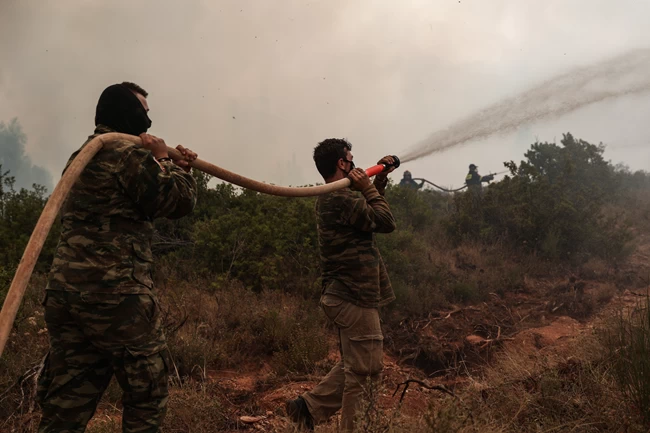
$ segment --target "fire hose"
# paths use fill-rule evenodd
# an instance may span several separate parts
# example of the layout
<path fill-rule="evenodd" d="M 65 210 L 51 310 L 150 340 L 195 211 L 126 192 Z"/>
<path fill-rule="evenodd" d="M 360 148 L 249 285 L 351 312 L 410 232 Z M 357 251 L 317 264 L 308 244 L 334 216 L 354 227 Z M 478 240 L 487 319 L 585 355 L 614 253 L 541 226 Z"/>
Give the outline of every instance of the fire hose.
<path fill-rule="evenodd" d="M 461 187 L 454 189 L 447 189 L 440 186 L 426 179 L 422 178 L 415 178 L 412 180 L 417 181 L 422 181 L 433 186 L 434 187 L 444 192 L 451 193 L 460 191 L 468 187 L 467 183 Z M 484 177 L 492 177 L 509 172 L 508 170 L 504 171 L 503 171 L 495 173 L 490 173 L 486 176 Z"/>
<path fill-rule="evenodd" d="M 118 133 L 108 133 L 96 137 L 86 144 L 69 166 L 57 184 L 48 200 L 34 229 L 23 254 L 0 312 L 0 357 L 3 352 L 11 331 L 17 313 L 39 255 L 50 230 L 70 190 L 90 160 L 102 149 L 109 149 L 121 140 L 126 140 L 140 146 L 141 142 L 139 137 Z M 305 197 L 321 195 L 351 186 L 351 179 L 345 178 L 328 184 L 306 187 L 283 187 L 257 181 L 237 174 L 197 158 L 189 166 L 233 184 L 265 194 L 288 197 Z M 379 164 L 366 169 L 367 176 L 372 177 L 392 167 Z M 168 148 L 168 153 L 173 160 L 182 160 L 182 155 L 176 149 Z M 397 168 L 400 164 L 399 158 L 394 156 L 396 162 L 393 166 Z"/>
<path fill-rule="evenodd" d="M 412 180 L 418 181 L 422 181 L 431 185 L 435 187 L 436 188 L 448 193 L 457 192 L 467 188 L 467 185 L 462 185 L 464 186 L 454 189 L 447 189 L 439 186 L 434 183 L 423 178 L 415 178 Z"/>

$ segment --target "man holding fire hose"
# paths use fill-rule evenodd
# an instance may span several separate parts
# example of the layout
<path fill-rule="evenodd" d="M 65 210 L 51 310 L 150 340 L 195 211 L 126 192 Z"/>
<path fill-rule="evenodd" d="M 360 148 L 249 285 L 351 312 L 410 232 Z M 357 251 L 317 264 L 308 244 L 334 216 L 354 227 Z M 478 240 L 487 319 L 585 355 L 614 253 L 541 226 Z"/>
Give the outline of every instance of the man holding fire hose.
<path fill-rule="evenodd" d="M 478 172 L 478 167 L 474 164 L 469 164 L 469 171 L 466 177 L 466 183 L 468 190 L 471 195 L 472 202 L 472 206 L 476 209 L 479 209 L 483 194 L 482 183 L 486 182 L 488 183 L 494 179 L 494 175 L 481 176 Z"/>
<path fill-rule="evenodd" d="M 387 182 L 387 175 L 394 170 L 395 160 L 388 155 L 378 162 L 388 167 L 372 183 L 364 170 L 355 168 L 350 143 L 342 139 L 326 139 L 314 149 L 314 162 L 327 184 L 348 177 L 352 182 L 352 187 L 319 196 L 316 206 L 323 288 L 320 304 L 326 315 L 339 329 L 341 360 L 314 389 L 287 403 L 286 408 L 288 416 L 302 428 L 313 430 L 315 424 L 324 421 L 341 409 L 341 431 L 352 432 L 363 398 L 372 399 L 383 368 L 383 341 L 378 308 L 392 302 L 395 298 L 386 270 L 375 241 L 375 233 L 389 233 L 395 230 L 396 224 L 388 204 L 383 196 Z M 361 192 L 362 196 L 357 195 L 353 190 Z"/>
<path fill-rule="evenodd" d="M 153 293 L 151 240 L 153 235 L 153 220 L 160 217 L 179 218 L 190 213 L 196 202 L 196 185 L 188 164 L 198 156 L 182 146 L 176 147 L 186 159 L 171 161 L 164 140 L 145 133 L 152 124 L 148 116 L 147 92 L 135 84 L 126 82 L 105 88 L 97 104 L 94 134 L 86 141 L 109 131 L 141 136 L 141 147 L 124 140 L 103 149 L 91 160 L 74 185 L 61 211 L 62 232 L 53 262 L 43 305 L 50 341 L 50 349 L 38 382 L 38 398 L 43 412 L 38 432 L 83 432 L 114 373 L 123 391 L 123 432 L 158 432 L 164 416 L 168 395 L 169 354 L 162 328 L 160 310 L 157 299 Z M 78 151 L 69 159 L 69 165 Z"/>

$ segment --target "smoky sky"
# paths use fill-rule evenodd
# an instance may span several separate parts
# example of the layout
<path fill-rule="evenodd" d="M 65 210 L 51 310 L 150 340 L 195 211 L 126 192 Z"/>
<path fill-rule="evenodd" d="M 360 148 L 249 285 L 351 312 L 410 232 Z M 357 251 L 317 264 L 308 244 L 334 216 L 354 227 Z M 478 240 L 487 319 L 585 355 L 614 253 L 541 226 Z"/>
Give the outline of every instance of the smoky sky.
<path fill-rule="evenodd" d="M 0 176 L 13 178 L 12 188 L 17 191 L 23 188 L 31 189 L 33 184 L 43 186 L 50 192 L 53 187 L 51 174 L 41 167 L 33 165 L 29 156 L 25 152 L 25 144 L 27 139 L 20 125 L 15 118 L 9 123 L 0 122 L 0 150 Z"/>
<path fill-rule="evenodd" d="M 650 2 L 594 0 L 524 2 L 519 0 L 391 1 L 370 0 L 286 1 L 141 1 L 62 0 L 47 2 L 35 0 L 0 0 L 0 122 L 18 118 L 27 136 L 26 151 L 34 164 L 47 168 L 57 180 L 68 156 L 92 133 L 95 105 L 100 92 L 108 85 L 126 80 L 138 83 L 148 91 L 153 134 L 163 137 L 169 145 L 184 144 L 208 161 L 262 181 L 291 185 L 321 182 L 311 159 L 312 148 L 326 137 L 344 137 L 352 142 L 356 165 L 369 166 L 386 154 L 399 154 L 431 134 L 472 113 L 566 71 L 650 45 Z M 606 159 L 627 164 L 634 169 L 647 169 L 650 161 L 650 95 L 644 94 L 605 101 L 549 121 L 527 124 L 513 132 L 453 148 L 409 163 L 395 174 L 398 179 L 404 168 L 442 185 L 461 185 L 469 163 L 476 163 L 482 172 L 503 170 L 503 161 L 522 159 L 524 151 L 536 140 L 559 142 L 562 133 L 569 132 L 582 139 L 607 145 Z"/>

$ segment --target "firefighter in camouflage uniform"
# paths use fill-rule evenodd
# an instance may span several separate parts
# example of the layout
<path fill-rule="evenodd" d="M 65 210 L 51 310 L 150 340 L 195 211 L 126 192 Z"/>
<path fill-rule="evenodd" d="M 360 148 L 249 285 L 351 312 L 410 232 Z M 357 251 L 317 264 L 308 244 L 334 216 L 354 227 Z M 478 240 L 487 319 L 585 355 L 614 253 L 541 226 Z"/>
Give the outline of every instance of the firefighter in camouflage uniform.
<path fill-rule="evenodd" d="M 123 431 L 133 433 L 157 432 L 164 417 L 168 394 L 167 384 L 170 362 L 157 299 L 153 292 L 151 244 L 155 217 L 179 218 L 193 211 L 196 200 L 196 183 L 189 171 L 189 162 L 197 158 L 195 153 L 181 146 L 177 148 L 186 159 L 173 161 L 169 158 L 164 140 L 145 134 L 151 123 L 148 115 L 147 92 L 135 84 L 127 82 L 107 87 L 98 100 L 95 120 L 96 128 L 86 143 L 98 135 L 113 132 L 140 135 L 143 144 L 136 146 L 126 140 L 104 147 L 90 162 L 74 185 L 61 211 L 62 231 L 51 270 L 43 304 L 50 342 L 50 349 L 38 382 L 38 397 L 43 412 L 38 432 L 83 432 L 111 378 L 115 375 L 123 392 Z"/>
<path fill-rule="evenodd" d="M 377 176 L 373 184 L 363 170 L 354 168 L 350 143 L 341 139 L 326 139 L 314 149 L 314 160 L 319 171 L 327 183 L 348 177 L 352 180 L 351 187 L 320 196 L 317 200 L 316 209 L 323 286 L 320 306 L 339 331 L 341 360 L 315 388 L 286 404 L 287 414 L 301 427 L 312 431 L 315 424 L 323 422 L 341 409 L 341 431 L 352 432 L 363 399 L 372 399 L 383 370 L 383 337 L 380 325 L 379 308 L 395 299 L 388 275 L 375 241 L 375 233 L 389 233 L 395 230 L 395 221 L 384 195 L 388 175 L 393 168 Z M 395 161 L 388 155 L 378 163 L 392 165 Z"/>

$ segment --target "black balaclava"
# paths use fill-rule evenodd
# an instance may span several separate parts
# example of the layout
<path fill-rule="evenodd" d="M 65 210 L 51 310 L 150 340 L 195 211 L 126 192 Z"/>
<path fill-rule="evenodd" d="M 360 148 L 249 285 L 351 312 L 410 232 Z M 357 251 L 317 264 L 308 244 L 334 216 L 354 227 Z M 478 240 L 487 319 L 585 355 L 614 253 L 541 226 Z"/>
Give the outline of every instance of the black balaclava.
<path fill-rule="evenodd" d="M 116 84 L 108 87 L 103 91 L 99 99 L 96 110 L 95 125 L 104 125 L 118 132 L 137 136 L 145 132 L 150 128 L 152 123 L 147 113 L 142 104 L 135 94 L 128 88 L 120 84 Z"/>

